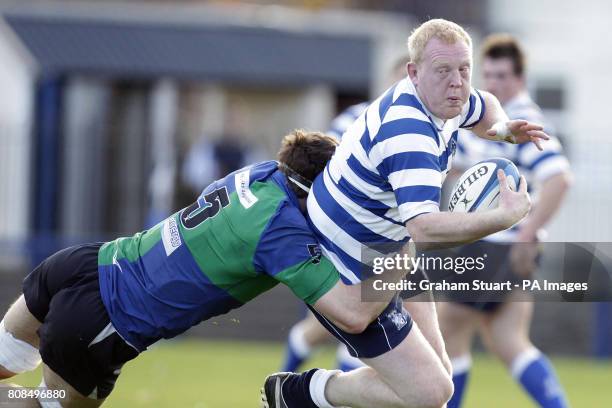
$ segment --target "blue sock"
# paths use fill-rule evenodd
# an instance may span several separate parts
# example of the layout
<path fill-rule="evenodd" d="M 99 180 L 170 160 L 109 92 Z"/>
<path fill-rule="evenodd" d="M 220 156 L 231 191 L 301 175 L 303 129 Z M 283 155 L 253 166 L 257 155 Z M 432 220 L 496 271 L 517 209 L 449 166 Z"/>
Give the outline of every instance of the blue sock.
<path fill-rule="evenodd" d="M 282 369 L 282 371 L 292 372 L 296 372 L 298 368 L 309 356 L 311 351 L 309 345 L 305 342 L 303 331 L 299 325 L 295 325 L 290 331 L 287 342 L 285 358 Z"/>
<path fill-rule="evenodd" d="M 512 364 L 512 374 L 515 380 L 519 381 L 528 394 L 543 408 L 567 408 L 568 404 L 562 387 L 557 378 L 553 367 L 549 360 L 539 350 L 532 348 L 518 355 L 514 360 Z"/>
<path fill-rule="evenodd" d="M 366 366 L 358 358 L 351 356 L 347 348 L 344 344 L 339 344 L 336 355 L 337 365 L 338 369 L 344 372 L 348 372 L 361 367 Z"/>
<path fill-rule="evenodd" d="M 454 391 L 453 395 L 447 404 L 447 408 L 460 408 L 465 389 L 467 384 L 472 363 L 471 356 L 468 354 L 450 360 L 453 368 L 453 377 Z"/>

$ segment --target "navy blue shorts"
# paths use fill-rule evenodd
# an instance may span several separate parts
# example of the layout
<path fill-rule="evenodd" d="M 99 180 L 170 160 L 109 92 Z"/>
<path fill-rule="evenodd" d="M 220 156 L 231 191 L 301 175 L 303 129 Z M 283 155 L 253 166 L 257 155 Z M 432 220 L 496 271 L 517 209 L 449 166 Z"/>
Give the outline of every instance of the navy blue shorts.
<path fill-rule="evenodd" d="M 401 343 L 409 335 L 413 322 L 411 316 L 403 307 L 401 298 L 397 295 L 382 313 L 360 334 L 349 334 L 339 328 L 309 305 L 309 307 L 322 325 L 341 342 L 345 344 L 351 355 L 358 358 L 373 358 L 381 355 L 391 350 Z"/>
<path fill-rule="evenodd" d="M 449 279 L 455 282 L 470 282 L 476 279 L 486 282 L 500 282 L 509 281 L 515 284 L 520 283 L 523 278 L 517 275 L 512 269 L 509 256 L 513 243 L 508 243 L 485 241 L 478 241 L 473 243 L 462 246 L 459 250 L 458 256 L 463 257 L 476 257 L 486 253 L 488 257 L 486 264 L 488 266 L 479 272 L 474 271 L 460 275 L 455 275 L 453 279 Z M 486 313 L 495 313 L 499 308 L 505 302 L 508 295 L 502 296 L 496 292 L 484 292 L 472 292 L 468 294 L 457 292 L 453 292 L 449 294 L 449 300 L 463 305 L 475 310 Z M 540 256 L 538 256 L 535 263 L 539 265 L 540 260 Z"/>

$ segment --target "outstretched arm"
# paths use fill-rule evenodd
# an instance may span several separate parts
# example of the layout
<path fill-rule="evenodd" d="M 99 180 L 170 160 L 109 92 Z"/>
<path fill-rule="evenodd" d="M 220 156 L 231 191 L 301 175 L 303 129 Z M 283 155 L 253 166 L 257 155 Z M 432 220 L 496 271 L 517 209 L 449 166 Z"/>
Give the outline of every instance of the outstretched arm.
<path fill-rule="evenodd" d="M 504 111 L 496 97 L 489 92 L 480 91 L 484 101 L 485 107 L 485 112 L 483 118 L 471 130 L 480 137 L 490 140 L 499 141 L 505 141 L 509 143 L 518 144 L 532 142 L 542 151 L 541 140 L 548 140 L 549 136 L 544 132 L 542 126 L 525 120 L 510 120 Z"/>

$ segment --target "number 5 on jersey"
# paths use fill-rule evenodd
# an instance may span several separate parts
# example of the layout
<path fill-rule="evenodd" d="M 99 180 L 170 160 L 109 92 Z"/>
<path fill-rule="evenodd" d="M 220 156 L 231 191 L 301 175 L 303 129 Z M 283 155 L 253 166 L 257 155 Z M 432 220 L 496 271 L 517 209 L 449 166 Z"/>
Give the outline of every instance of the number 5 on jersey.
<path fill-rule="evenodd" d="M 188 207 L 184 209 L 180 216 L 181 222 L 184 228 L 190 229 L 195 228 L 208 219 L 217 215 L 221 209 L 229 205 L 230 203 L 229 197 L 225 186 L 204 196 L 204 200 L 198 200 Z"/>

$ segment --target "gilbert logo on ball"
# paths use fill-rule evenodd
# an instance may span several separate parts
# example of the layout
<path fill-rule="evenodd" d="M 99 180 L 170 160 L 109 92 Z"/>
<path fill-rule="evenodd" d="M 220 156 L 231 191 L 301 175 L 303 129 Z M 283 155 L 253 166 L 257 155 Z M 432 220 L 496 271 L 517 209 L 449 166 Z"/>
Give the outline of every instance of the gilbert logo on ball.
<path fill-rule="evenodd" d="M 449 204 L 449 211 L 454 212 L 475 212 L 496 208 L 498 203 L 500 190 L 497 175 L 497 170 L 502 169 L 506 175 L 511 190 L 516 190 L 520 177 L 517 167 L 510 161 L 503 158 L 493 158 L 478 163 L 466 171 L 458 180 L 452 192 Z"/>

